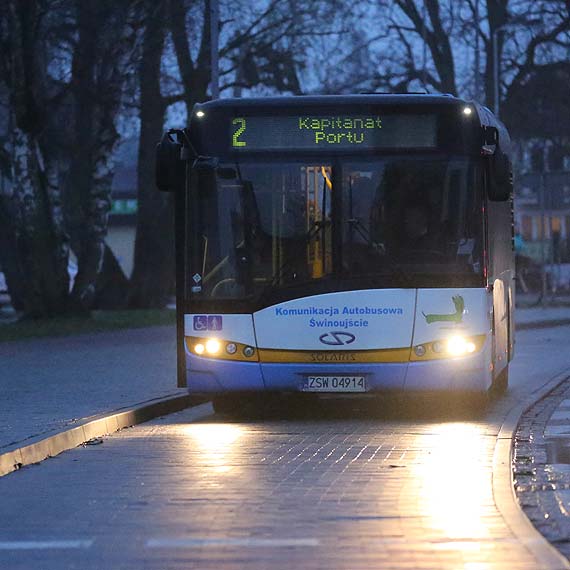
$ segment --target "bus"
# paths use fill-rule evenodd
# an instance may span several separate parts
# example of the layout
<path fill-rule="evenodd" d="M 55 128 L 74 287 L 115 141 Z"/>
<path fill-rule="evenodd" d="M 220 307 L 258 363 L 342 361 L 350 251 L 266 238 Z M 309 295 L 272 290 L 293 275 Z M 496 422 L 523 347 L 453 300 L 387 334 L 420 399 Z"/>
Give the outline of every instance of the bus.
<path fill-rule="evenodd" d="M 253 392 L 299 392 L 371 395 L 381 391 L 462 392 L 476 399 L 507 390 L 509 363 L 514 354 L 514 276 L 513 187 L 510 138 L 505 127 L 485 106 L 451 96 L 365 94 L 345 96 L 305 96 L 219 99 L 196 105 L 185 129 L 168 131 L 157 148 L 157 187 L 175 193 L 178 383 L 193 394 L 210 395 L 218 406 Z"/>

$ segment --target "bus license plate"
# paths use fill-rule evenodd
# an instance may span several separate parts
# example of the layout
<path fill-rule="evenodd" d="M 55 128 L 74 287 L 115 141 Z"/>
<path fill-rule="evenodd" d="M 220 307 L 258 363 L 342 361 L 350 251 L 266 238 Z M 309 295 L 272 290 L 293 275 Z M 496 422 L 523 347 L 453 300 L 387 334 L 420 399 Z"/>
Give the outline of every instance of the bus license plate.
<path fill-rule="evenodd" d="M 310 376 L 306 377 L 300 389 L 306 392 L 366 392 L 366 385 L 364 376 Z"/>

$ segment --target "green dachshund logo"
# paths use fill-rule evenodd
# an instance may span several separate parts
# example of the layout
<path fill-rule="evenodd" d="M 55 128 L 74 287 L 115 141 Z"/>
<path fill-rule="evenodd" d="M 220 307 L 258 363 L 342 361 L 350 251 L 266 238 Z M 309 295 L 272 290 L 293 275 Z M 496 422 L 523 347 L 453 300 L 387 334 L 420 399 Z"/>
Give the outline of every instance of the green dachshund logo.
<path fill-rule="evenodd" d="M 452 300 L 455 306 L 456 312 L 449 314 L 428 314 L 422 313 L 426 320 L 426 323 L 429 324 L 436 322 L 454 322 L 458 324 L 462 321 L 465 304 L 462 296 L 458 295 L 452 297 Z"/>

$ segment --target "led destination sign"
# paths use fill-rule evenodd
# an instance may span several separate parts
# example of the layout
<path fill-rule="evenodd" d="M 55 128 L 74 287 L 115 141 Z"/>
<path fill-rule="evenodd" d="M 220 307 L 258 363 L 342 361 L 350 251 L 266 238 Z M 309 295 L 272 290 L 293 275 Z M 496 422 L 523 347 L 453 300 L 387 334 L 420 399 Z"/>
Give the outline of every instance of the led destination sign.
<path fill-rule="evenodd" d="M 316 150 L 394 148 L 432 148 L 436 146 L 436 115 L 392 115 L 372 115 L 335 115 L 331 116 L 311 115 L 234 117 L 231 122 L 231 149 L 239 151 L 305 149 Z"/>

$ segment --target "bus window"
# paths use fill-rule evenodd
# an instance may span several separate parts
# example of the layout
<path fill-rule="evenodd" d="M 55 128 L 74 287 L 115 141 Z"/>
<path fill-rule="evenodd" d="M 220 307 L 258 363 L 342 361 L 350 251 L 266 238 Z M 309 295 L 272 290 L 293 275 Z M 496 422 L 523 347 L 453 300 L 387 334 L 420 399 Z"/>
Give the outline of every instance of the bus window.
<path fill-rule="evenodd" d="M 343 238 L 344 248 L 343 263 L 346 274 L 352 277 L 369 275 L 378 277 L 393 272 L 395 266 L 406 266 L 408 274 L 445 273 L 479 273 L 481 266 L 479 256 L 481 251 L 482 223 L 472 222 L 480 219 L 480 199 L 473 174 L 474 166 L 467 160 L 417 159 L 386 159 L 368 162 L 347 163 L 343 168 Z"/>
<path fill-rule="evenodd" d="M 200 181 L 199 228 L 190 228 L 190 232 L 198 232 L 204 246 L 202 283 L 198 293 L 203 295 L 224 298 L 245 297 L 271 286 L 286 286 L 323 278 L 332 272 L 332 186 L 330 165 L 284 164 L 254 164 L 242 163 L 236 170 L 235 179 L 210 176 Z M 194 272 L 187 279 L 193 279 Z"/>

